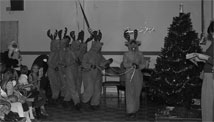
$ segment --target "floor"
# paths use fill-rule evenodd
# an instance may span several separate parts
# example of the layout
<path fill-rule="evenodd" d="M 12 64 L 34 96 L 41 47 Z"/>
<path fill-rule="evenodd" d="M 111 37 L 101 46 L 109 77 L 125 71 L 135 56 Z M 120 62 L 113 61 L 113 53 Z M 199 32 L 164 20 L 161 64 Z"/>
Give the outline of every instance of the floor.
<path fill-rule="evenodd" d="M 118 98 L 116 97 L 109 97 L 105 99 L 103 98 L 102 100 L 100 109 L 95 111 L 88 111 L 80 110 L 82 111 L 77 111 L 71 108 L 67 109 L 63 109 L 63 107 L 59 105 L 54 107 L 48 106 L 46 107 L 49 114 L 49 117 L 41 122 L 77 122 L 118 122 L 131 121 L 140 122 L 182 122 L 180 121 L 187 122 L 200 122 L 201 120 L 200 118 L 192 119 L 179 119 L 173 120 L 175 119 L 161 118 L 157 119 L 156 116 L 155 117 L 158 108 L 159 107 L 152 103 L 147 101 L 146 99 L 142 99 L 141 102 L 141 107 L 135 119 L 130 119 L 126 117 L 125 108 L 125 103 L 123 97 L 118 103 Z"/>

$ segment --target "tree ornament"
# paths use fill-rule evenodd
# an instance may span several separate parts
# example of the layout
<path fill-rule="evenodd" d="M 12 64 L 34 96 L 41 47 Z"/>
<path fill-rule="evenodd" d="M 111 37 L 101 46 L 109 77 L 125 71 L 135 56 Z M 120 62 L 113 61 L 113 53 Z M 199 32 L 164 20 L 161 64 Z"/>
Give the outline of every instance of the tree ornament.
<path fill-rule="evenodd" d="M 188 75 L 186 79 L 189 80 L 190 78 Z"/>

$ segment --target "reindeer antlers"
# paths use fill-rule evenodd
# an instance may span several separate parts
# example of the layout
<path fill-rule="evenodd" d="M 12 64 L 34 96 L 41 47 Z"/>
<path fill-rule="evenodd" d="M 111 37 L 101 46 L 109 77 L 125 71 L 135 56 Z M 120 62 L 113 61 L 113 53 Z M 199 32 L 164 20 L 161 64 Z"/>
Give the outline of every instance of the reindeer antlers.
<path fill-rule="evenodd" d="M 76 40 L 75 33 L 75 31 L 71 31 L 70 34 L 70 36 L 73 40 L 74 42 Z"/>
<path fill-rule="evenodd" d="M 53 35 L 54 41 L 56 39 L 58 32 L 58 30 L 55 30 L 54 37 Z"/>
<path fill-rule="evenodd" d="M 136 40 L 138 35 L 138 30 L 136 28 L 134 31 L 134 40 Z"/>
<path fill-rule="evenodd" d="M 50 28 L 47 32 L 47 36 L 52 40 L 54 39 L 52 33 L 51 35 Z"/>
<path fill-rule="evenodd" d="M 125 29 L 124 33 L 124 37 L 129 43 L 130 39 L 130 36 L 127 29 L 126 31 Z"/>
<path fill-rule="evenodd" d="M 62 30 L 59 30 L 58 32 L 58 36 L 61 41 L 62 38 Z"/>
<path fill-rule="evenodd" d="M 67 27 L 65 27 L 64 35 L 63 37 L 64 39 L 67 35 Z"/>
<path fill-rule="evenodd" d="M 100 30 L 98 31 L 92 31 L 92 30 L 91 28 L 92 33 L 91 31 L 91 36 L 84 42 L 84 36 L 85 34 L 83 30 L 82 30 L 78 33 L 78 37 L 76 39 L 75 31 L 71 31 L 69 36 L 69 34 L 67 34 L 68 32 L 68 28 L 66 27 L 65 26 L 64 33 L 63 35 L 63 31 L 62 29 L 60 30 L 55 30 L 54 34 L 51 34 L 51 30 L 50 29 L 47 31 L 47 35 L 51 40 L 55 40 L 58 36 L 59 40 L 67 38 L 70 40 L 72 37 L 73 41 L 79 40 L 78 41 L 82 42 L 80 43 L 87 43 L 89 42 L 93 39 L 97 40 L 95 41 L 100 41 L 102 37 L 102 34 Z"/>
<path fill-rule="evenodd" d="M 100 30 L 99 30 L 97 35 L 97 39 L 99 42 L 102 38 L 102 34 Z"/>
<path fill-rule="evenodd" d="M 83 43 L 84 41 L 84 32 L 85 31 L 81 30 L 78 35 L 77 41 L 78 40 L 82 41 L 80 42 Z"/>

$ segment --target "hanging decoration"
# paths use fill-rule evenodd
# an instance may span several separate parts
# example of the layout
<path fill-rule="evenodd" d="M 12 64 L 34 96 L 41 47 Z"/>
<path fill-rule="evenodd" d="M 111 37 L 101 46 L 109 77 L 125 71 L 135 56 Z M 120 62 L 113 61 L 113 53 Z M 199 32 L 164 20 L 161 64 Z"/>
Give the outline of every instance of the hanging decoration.
<path fill-rule="evenodd" d="M 150 27 L 145 26 L 143 27 L 139 28 L 141 29 L 137 29 L 139 33 L 146 33 L 147 32 L 151 33 L 151 32 L 155 31 L 154 27 Z M 127 30 L 128 30 L 127 33 L 132 34 L 134 33 L 134 30 L 130 30 L 132 29 L 128 27 L 124 29 Z"/>

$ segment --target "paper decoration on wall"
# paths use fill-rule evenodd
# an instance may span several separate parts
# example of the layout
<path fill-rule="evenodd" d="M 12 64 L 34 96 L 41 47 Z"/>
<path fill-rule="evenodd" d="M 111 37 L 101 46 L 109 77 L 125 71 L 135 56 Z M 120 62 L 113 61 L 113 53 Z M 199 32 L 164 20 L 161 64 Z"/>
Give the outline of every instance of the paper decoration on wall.
<path fill-rule="evenodd" d="M 151 33 L 151 32 L 155 31 L 154 27 L 150 27 L 144 26 L 144 27 L 139 28 L 141 29 L 137 29 L 138 31 L 138 33 L 146 33 L 147 32 Z M 134 30 L 132 30 L 128 27 L 124 29 L 127 30 L 128 30 L 127 33 L 132 34 L 134 33 Z"/>

